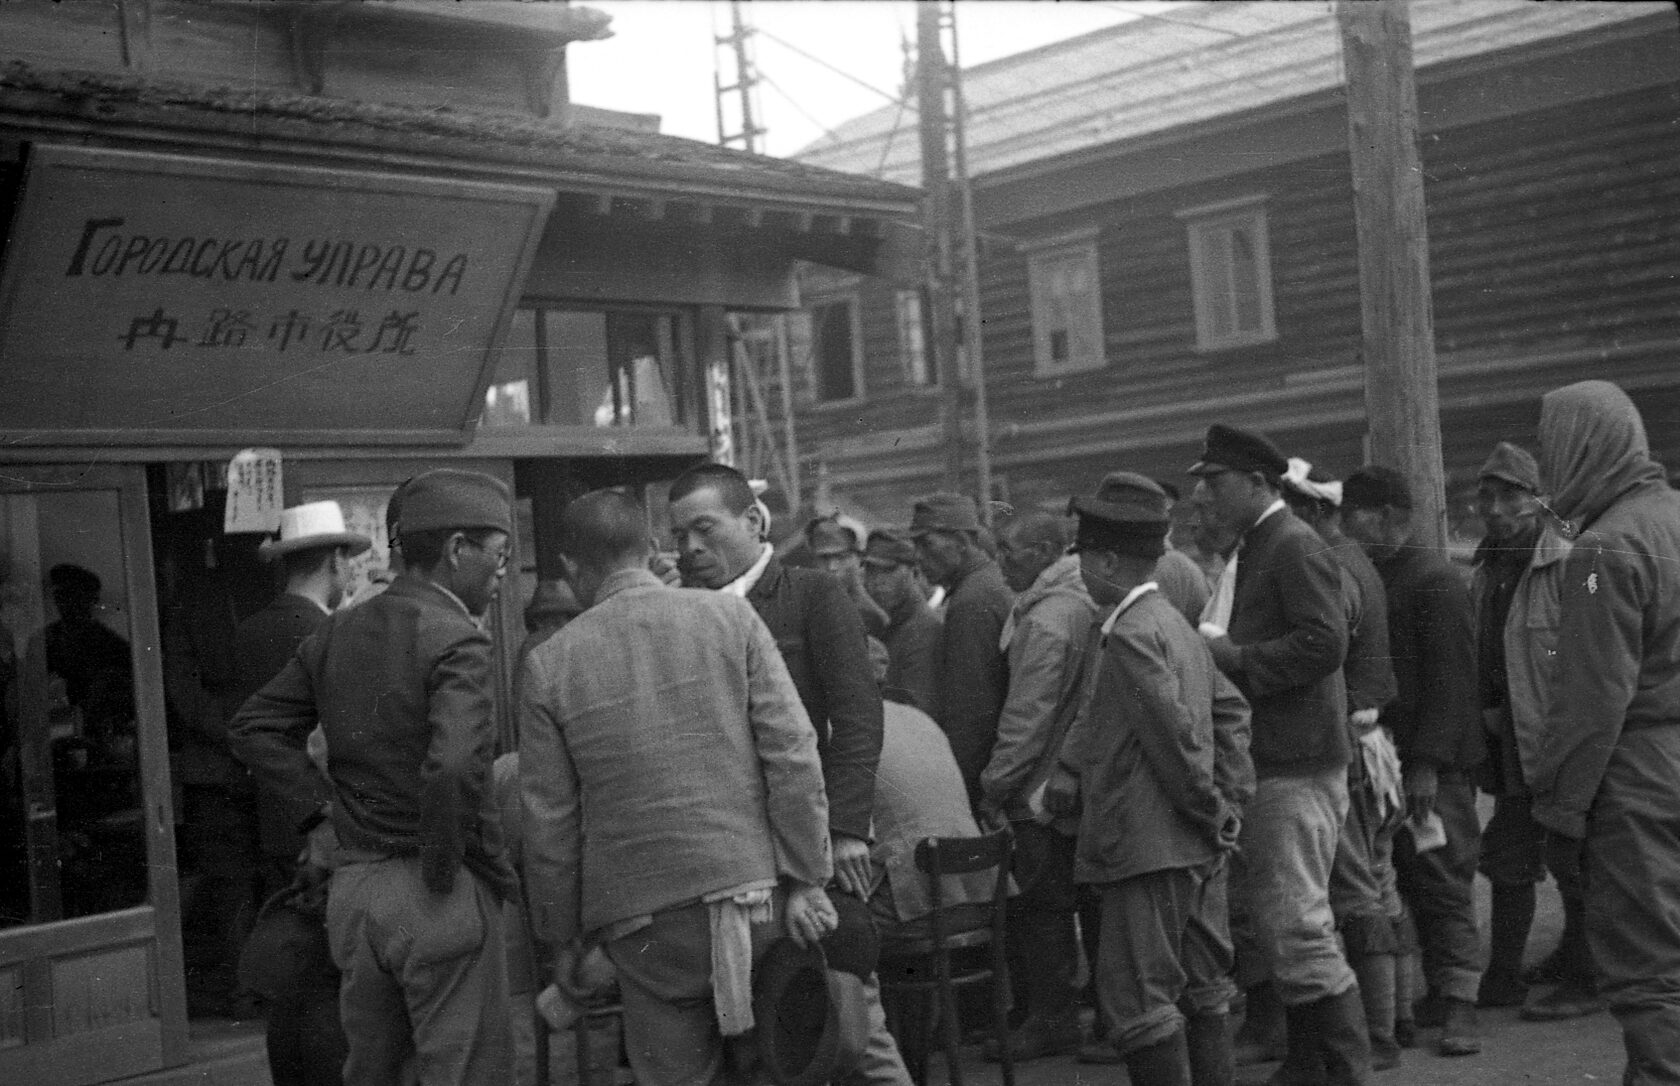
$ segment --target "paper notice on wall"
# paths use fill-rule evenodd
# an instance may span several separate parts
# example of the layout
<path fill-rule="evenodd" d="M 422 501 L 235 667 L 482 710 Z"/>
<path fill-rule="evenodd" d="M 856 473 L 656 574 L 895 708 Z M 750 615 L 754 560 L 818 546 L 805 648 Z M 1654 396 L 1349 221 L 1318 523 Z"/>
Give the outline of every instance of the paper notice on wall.
<path fill-rule="evenodd" d="M 228 464 L 227 475 L 228 495 L 224 520 L 224 533 L 272 533 L 278 530 L 283 503 L 282 458 L 279 450 L 270 448 L 251 448 L 240 451 Z"/>

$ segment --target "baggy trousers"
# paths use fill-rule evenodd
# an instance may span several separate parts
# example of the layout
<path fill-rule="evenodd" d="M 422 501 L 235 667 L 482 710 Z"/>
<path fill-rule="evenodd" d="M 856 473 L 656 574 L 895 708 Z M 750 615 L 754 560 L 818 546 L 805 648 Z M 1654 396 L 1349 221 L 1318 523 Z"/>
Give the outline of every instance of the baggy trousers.
<path fill-rule="evenodd" d="M 418 857 L 397 857 L 345 865 L 333 873 L 328 895 L 327 924 L 334 962 L 342 972 L 340 1014 L 349 1048 L 343 1079 L 358 1086 L 396 1086 L 404 1082 L 404 1067 L 412 1061 L 421 1086 L 469 1086 L 510 1082 L 513 1075 L 503 922 L 500 904 L 486 883 L 467 869 L 458 870 L 451 892 L 436 895 L 423 884 Z"/>
<path fill-rule="evenodd" d="M 1587 822 L 1586 857 L 1587 934 L 1601 989 L 1622 1028 L 1629 1062 L 1623 1082 L 1629 1086 L 1673 1086 L 1680 1083 L 1680 885 L 1680 725 L 1664 725 L 1624 731 L 1612 755 Z"/>
<path fill-rule="evenodd" d="M 1441 770 L 1435 808 L 1445 828 L 1446 844 L 1423 854 L 1416 851 L 1410 832 L 1396 838 L 1395 861 L 1401 894 L 1415 919 L 1422 951 L 1424 975 L 1430 991 L 1444 998 L 1475 1003 L 1481 976 L 1479 935 L 1472 892 L 1480 850 L 1480 822 L 1476 809 L 1475 788 L 1463 771 Z"/>
<path fill-rule="evenodd" d="M 1016 1002 L 1036 1017 L 1051 1017 L 1068 1012 L 1074 1003 L 1078 948 L 1075 921 L 1077 906 L 1074 881 L 1075 839 L 1030 820 L 1012 822 L 1016 846 L 1011 870 L 1019 892 L 1008 903 L 1006 946 Z"/>
<path fill-rule="evenodd" d="M 1339 832 L 1346 818 L 1349 801 L 1345 768 L 1338 767 L 1310 775 L 1261 778 L 1246 810 L 1231 879 L 1231 896 L 1243 898 L 1245 923 L 1239 953 L 1252 956 L 1263 969 L 1262 975 L 1247 974 L 1245 984 L 1270 977 L 1286 1006 L 1302 1005 L 1344 993 L 1357 982 L 1338 941 L 1329 896 L 1329 883 Z"/>
<path fill-rule="evenodd" d="M 1229 976 L 1233 954 L 1227 924 L 1227 874 L 1222 860 L 1198 867 L 1161 870 L 1098 886 L 1103 904 L 1096 978 L 1104 1014 L 1108 1016 L 1108 1036 L 1124 1055 L 1168 1039 L 1186 1023 L 1180 1001 L 1199 1014 L 1225 1014 L 1236 989 Z"/>

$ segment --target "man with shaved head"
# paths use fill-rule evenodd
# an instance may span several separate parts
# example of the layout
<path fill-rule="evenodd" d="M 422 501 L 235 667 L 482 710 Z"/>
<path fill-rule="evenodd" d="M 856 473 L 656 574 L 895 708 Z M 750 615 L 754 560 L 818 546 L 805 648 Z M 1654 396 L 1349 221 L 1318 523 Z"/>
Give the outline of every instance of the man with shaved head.
<path fill-rule="evenodd" d="M 534 932 L 551 951 L 557 986 L 566 991 L 575 965 L 589 946 L 601 946 L 619 973 L 629 1054 L 636 1081 L 651 1085 L 715 1081 L 723 1068 L 722 1033 L 739 1034 L 752 1026 L 750 965 L 781 929 L 802 946 L 833 931 L 839 919 L 823 888 L 832 874 L 826 807 L 815 733 L 773 639 L 746 601 L 723 594 L 667 587 L 649 571 L 645 514 L 633 497 L 616 491 L 596 491 L 573 501 L 562 514 L 561 546 L 568 578 L 586 611 L 530 653 L 519 691 L 525 871 Z"/>
<path fill-rule="evenodd" d="M 1041 822 L 1031 800 L 1053 770 L 1065 733 L 1081 706 L 1087 647 L 1098 612 L 1083 583 L 1078 558 L 1067 553 L 1072 529 L 1067 517 L 1030 512 L 1010 520 L 998 533 L 999 560 L 1005 581 L 1018 594 L 1004 625 L 1000 646 L 1007 655 L 1009 679 L 995 744 L 981 776 L 980 813 L 993 822 L 1009 821 L 1015 832 L 1014 876 L 1020 892 L 1010 903 L 1008 941 L 1016 1002 L 1025 1005 L 1029 1013 L 1010 1041 L 1017 1060 L 1076 1049 L 1081 1038 L 1073 982 L 1077 966 L 1073 865 L 1077 819 Z"/>

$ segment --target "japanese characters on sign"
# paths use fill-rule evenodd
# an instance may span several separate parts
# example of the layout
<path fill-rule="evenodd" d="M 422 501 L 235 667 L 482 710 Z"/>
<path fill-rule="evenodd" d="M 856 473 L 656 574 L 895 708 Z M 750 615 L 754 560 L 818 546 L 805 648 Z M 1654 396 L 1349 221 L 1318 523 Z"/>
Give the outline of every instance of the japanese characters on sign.
<path fill-rule="evenodd" d="M 249 448 L 241 451 L 229 462 L 227 470 L 227 500 L 224 518 L 224 533 L 257 532 L 271 533 L 278 530 L 284 501 L 283 496 L 282 458 L 279 450 L 270 448 Z"/>
<path fill-rule="evenodd" d="M 247 433 L 253 430 L 326 434 L 392 430 L 429 441 L 457 437 L 473 422 L 494 337 L 517 295 L 553 194 L 526 187 L 135 152 L 45 146 L 33 152 L 0 286 L 0 430 L 99 432 L 142 430 Z"/>

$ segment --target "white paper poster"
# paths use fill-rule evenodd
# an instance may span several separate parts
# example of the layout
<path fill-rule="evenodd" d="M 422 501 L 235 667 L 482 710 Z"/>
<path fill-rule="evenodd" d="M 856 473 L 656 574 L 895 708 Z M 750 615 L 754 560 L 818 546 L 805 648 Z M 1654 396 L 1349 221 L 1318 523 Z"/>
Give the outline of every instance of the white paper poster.
<path fill-rule="evenodd" d="M 240 451 L 228 464 L 227 475 L 228 495 L 224 519 L 224 533 L 242 533 L 251 532 L 272 533 L 278 530 L 283 504 L 282 459 L 279 449 L 251 448 Z"/>

